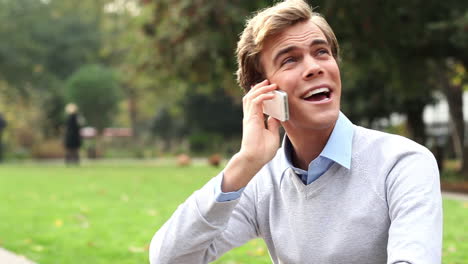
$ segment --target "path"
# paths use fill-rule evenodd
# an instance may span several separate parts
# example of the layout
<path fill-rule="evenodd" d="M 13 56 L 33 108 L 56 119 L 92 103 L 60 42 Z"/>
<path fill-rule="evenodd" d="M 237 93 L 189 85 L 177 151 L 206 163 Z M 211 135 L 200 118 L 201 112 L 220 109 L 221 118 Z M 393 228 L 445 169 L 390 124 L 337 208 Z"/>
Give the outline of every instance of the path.
<path fill-rule="evenodd" d="M 25 258 L 25 257 L 14 254 L 2 248 L 0 248 L 0 263 L 5 264 L 35 264 L 35 263 Z"/>

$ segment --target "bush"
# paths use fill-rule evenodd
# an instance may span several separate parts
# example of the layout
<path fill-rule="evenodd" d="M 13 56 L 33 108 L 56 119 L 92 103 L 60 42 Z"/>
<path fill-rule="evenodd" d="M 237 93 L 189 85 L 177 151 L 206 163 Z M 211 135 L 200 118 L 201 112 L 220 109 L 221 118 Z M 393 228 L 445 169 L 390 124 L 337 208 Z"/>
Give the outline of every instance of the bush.
<path fill-rule="evenodd" d="M 221 144 L 222 140 L 222 136 L 221 136 L 217 134 L 205 132 L 195 132 L 190 135 L 189 138 L 190 149 L 193 153 L 200 154 L 205 154 L 209 153 L 216 152 L 216 150 Z"/>
<path fill-rule="evenodd" d="M 4 150 L 4 159 L 7 160 L 26 160 L 31 158 L 31 153 L 29 149 L 24 148 L 20 147 L 13 149 L 6 147 Z"/>
<path fill-rule="evenodd" d="M 115 115 L 119 101 L 121 97 L 121 92 L 117 77 L 111 70 L 99 65 L 86 65 L 73 74 L 67 81 L 66 88 L 66 97 L 68 101 L 76 103 L 79 107 L 81 112 L 87 121 L 88 125 L 93 126 L 100 130 L 109 125 Z"/>
<path fill-rule="evenodd" d="M 38 140 L 38 137 L 34 130 L 28 127 L 19 127 L 13 129 L 12 133 L 14 136 L 14 140 L 20 148 L 29 149 L 31 149 Z"/>
<path fill-rule="evenodd" d="M 47 140 L 42 142 L 35 145 L 32 149 L 32 157 L 36 159 L 53 159 L 64 158 L 65 156 L 65 151 L 61 140 Z"/>

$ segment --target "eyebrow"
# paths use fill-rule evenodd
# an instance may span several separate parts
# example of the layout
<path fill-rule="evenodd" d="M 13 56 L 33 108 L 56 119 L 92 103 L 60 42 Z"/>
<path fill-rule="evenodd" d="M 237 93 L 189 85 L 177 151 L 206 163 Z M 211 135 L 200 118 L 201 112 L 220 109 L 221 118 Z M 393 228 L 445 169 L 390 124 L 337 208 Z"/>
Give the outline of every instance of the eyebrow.
<path fill-rule="evenodd" d="M 273 59 L 273 63 L 276 64 L 276 61 L 283 55 L 288 53 L 293 50 L 297 49 L 299 47 L 292 45 L 294 46 L 289 46 L 282 49 L 277 52 Z M 323 39 L 315 39 L 310 43 L 309 47 L 311 47 L 317 45 L 321 45 L 326 44 L 324 45 L 329 45 L 327 41 Z"/>

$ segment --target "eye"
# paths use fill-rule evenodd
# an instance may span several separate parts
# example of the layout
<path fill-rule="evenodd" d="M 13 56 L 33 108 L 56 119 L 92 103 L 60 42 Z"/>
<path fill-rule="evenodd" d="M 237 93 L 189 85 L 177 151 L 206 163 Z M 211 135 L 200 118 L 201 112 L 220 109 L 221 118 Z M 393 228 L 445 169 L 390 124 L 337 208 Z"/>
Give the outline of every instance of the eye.
<path fill-rule="evenodd" d="M 288 57 L 281 62 L 281 66 L 284 66 L 282 65 L 293 63 L 297 61 L 298 60 L 294 57 Z"/>
<path fill-rule="evenodd" d="M 328 49 L 324 48 L 319 48 L 321 49 L 318 49 L 316 53 L 318 56 L 323 55 L 325 54 L 330 55 L 330 51 Z"/>

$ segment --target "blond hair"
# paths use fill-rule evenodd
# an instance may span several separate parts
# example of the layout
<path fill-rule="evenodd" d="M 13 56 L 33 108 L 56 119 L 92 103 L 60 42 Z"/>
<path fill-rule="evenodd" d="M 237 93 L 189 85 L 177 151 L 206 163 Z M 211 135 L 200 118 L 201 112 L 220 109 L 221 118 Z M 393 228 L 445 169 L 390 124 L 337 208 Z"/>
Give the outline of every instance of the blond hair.
<path fill-rule="evenodd" d="M 67 104 L 65 108 L 65 112 L 68 114 L 73 114 L 77 112 L 78 110 L 78 109 L 77 105 L 73 103 L 68 103 L 70 104 Z"/>
<path fill-rule="evenodd" d="M 330 44 L 332 55 L 338 62 L 339 58 L 339 46 L 335 35 L 333 31 L 321 14 L 312 11 L 312 9 L 304 0 L 286 0 L 266 9 L 261 10 L 246 22 L 245 28 L 241 35 L 238 43 L 236 52 L 238 65 L 237 76 L 238 83 L 245 92 L 249 91 L 251 86 L 264 80 L 265 78 L 260 60 L 260 54 L 266 39 L 270 36 L 280 33 L 287 28 L 294 25 L 299 22 L 312 21 L 324 34 L 328 43 Z"/>

